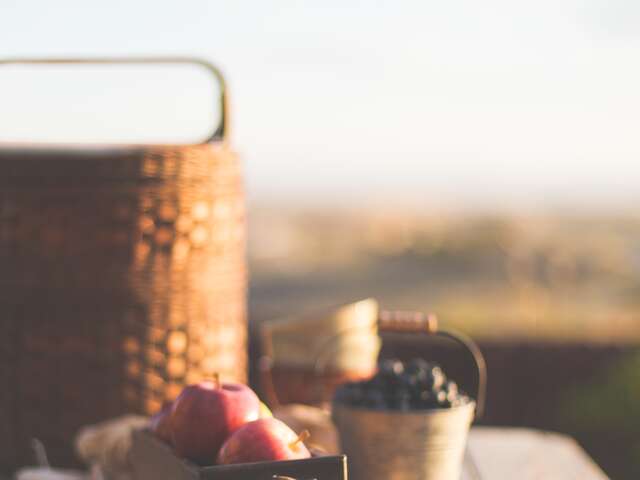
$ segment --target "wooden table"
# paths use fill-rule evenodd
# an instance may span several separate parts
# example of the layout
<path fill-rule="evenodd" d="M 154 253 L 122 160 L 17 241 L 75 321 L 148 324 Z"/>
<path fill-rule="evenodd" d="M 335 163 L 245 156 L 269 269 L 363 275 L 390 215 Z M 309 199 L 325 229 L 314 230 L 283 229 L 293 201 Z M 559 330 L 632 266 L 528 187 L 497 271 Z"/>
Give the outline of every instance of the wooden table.
<path fill-rule="evenodd" d="M 585 480 L 600 480 L 608 478 L 579 445 L 568 436 L 528 429 L 509 428 L 474 427 L 470 434 L 466 455 L 462 480 Z"/>
<path fill-rule="evenodd" d="M 473 427 L 471 431 L 464 461 L 464 471 L 461 480 L 604 480 L 608 478 L 579 445 L 568 436 L 529 429 L 510 428 Z M 0 480 L 9 480 L 1 475 Z"/>

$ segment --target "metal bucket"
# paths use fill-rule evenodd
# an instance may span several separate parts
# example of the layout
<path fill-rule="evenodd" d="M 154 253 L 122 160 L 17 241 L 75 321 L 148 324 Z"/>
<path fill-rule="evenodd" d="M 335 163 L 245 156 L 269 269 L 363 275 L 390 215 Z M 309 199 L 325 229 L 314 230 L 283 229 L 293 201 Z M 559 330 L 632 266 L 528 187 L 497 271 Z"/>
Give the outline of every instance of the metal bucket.
<path fill-rule="evenodd" d="M 437 330 L 436 317 L 398 312 L 382 312 L 379 324 L 380 331 L 444 336 L 463 345 L 474 361 L 477 373 L 477 403 L 473 401 L 455 408 L 405 411 L 385 410 L 376 410 L 360 407 L 353 407 L 338 403 L 333 404 L 332 417 L 339 433 L 341 451 L 347 455 L 350 478 L 357 480 L 460 480 L 468 432 L 475 415 L 480 416 L 484 407 L 486 372 L 484 360 L 477 346 L 469 339 L 459 334 Z"/>
<path fill-rule="evenodd" d="M 402 412 L 380 411 L 342 406 L 334 406 L 333 419 L 339 431 L 342 451 L 347 455 L 350 478 L 357 480 L 459 480 L 468 432 L 474 417 L 475 401 L 463 406 L 447 409 L 435 409 L 427 411 Z"/>

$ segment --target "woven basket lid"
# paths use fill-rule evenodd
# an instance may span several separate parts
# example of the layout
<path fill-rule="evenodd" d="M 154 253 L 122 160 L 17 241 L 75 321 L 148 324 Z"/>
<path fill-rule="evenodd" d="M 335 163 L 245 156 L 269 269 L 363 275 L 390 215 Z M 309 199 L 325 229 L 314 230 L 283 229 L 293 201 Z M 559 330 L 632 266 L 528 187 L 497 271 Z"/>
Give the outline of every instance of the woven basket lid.
<path fill-rule="evenodd" d="M 212 151 L 229 149 L 225 143 L 217 142 L 194 145 L 142 145 L 120 146 L 109 145 L 81 146 L 47 145 L 0 145 L 0 186 L 5 187 L 80 185 L 88 186 L 111 185 L 126 186 L 129 182 L 138 186 L 147 182 L 169 181 L 200 175 L 210 166 L 203 162 L 202 158 L 215 158 Z"/>
<path fill-rule="evenodd" d="M 332 307 L 302 315 L 266 322 L 263 326 L 263 334 L 271 340 L 273 359 L 277 365 L 297 366 L 314 369 L 320 358 L 327 370 L 340 371 L 372 371 L 375 367 L 380 347 L 380 340 L 377 334 L 378 303 L 373 297 L 356 302 Z"/>

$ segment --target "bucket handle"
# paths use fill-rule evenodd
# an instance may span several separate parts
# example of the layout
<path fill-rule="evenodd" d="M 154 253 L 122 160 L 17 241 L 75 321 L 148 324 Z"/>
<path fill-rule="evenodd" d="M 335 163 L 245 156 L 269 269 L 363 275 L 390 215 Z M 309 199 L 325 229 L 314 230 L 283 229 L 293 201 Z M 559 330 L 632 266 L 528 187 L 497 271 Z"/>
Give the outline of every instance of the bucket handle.
<path fill-rule="evenodd" d="M 477 382 L 476 409 L 476 418 L 483 418 L 486 402 L 486 388 L 487 376 L 485 359 L 479 347 L 471 338 L 461 333 L 448 330 L 439 330 L 436 316 L 432 314 L 425 314 L 421 312 L 395 311 L 380 311 L 377 322 L 371 328 L 381 333 L 416 334 L 446 338 L 462 346 L 468 353 L 475 367 Z M 264 352 L 258 363 L 262 391 L 270 405 L 276 407 L 280 404 L 275 388 L 272 375 L 273 362 L 272 339 L 267 335 L 262 336 Z M 326 366 L 326 354 L 333 343 L 343 336 L 356 331 L 362 331 L 361 327 L 349 327 L 329 338 L 320 349 L 314 367 L 314 372 L 319 379 Z"/>
<path fill-rule="evenodd" d="M 481 418 L 484 414 L 486 402 L 486 385 L 487 381 L 486 364 L 483 354 L 477 344 L 469 337 L 464 334 L 450 330 L 439 330 L 437 316 L 431 314 L 425 314 L 421 312 L 393 311 L 381 311 L 378 323 L 380 333 L 417 334 L 431 336 L 437 336 L 451 340 L 461 346 L 468 354 L 475 368 L 477 382 L 476 409 L 476 418 Z"/>
<path fill-rule="evenodd" d="M 163 56 L 159 57 L 107 57 L 85 58 L 0 58 L 0 66 L 7 65 L 112 65 L 116 64 L 153 65 L 169 65 L 188 64 L 202 67 L 210 73 L 215 78 L 219 85 L 220 122 L 214 131 L 201 143 L 210 143 L 216 141 L 223 141 L 229 136 L 228 89 L 224 76 L 219 68 L 207 61 L 196 57 L 181 57 Z"/>

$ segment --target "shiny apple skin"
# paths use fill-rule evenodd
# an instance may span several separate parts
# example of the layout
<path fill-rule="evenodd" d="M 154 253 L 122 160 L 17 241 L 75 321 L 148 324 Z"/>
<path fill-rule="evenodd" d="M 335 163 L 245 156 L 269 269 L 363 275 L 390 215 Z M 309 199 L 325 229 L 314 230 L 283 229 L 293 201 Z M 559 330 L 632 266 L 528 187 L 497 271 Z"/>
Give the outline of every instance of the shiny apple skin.
<path fill-rule="evenodd" d="M 218 454 L 217 463 L 222 465 L 231 464 L 300 459 L 309 458 L 311 454 L 303 442 L 298 442 L 292 446 L 299 436 L 281 421 L 274 418 L 263 418 L 247 424 L 237 430 L 225 443 Z"/>
<path fill-rule="evenodd" d="M 214 463 L 219 450 L 226 440 L 233 432 L 247 423 L 259 419 L 260 409 L 260 401 L 254 392 L 247 386 L 235 383 L 226 383 L 216 384 L 212 382 L 202 382 L 186 387 L 174 402 L 171 417 L 171 425 L 173 445 L 178 455 L 189 459 L 201 465 L 210 465 Z"/>

